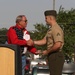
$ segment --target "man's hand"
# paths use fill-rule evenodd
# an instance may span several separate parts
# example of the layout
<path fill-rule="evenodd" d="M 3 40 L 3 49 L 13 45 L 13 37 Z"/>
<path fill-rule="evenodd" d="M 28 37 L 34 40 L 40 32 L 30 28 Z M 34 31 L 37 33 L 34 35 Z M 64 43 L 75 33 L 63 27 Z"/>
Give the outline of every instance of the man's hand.
<path fill-rule="evenodd" d="M 37 54 L 41 54 L 42 53 L 41 50 L 37 50 L 35 53 Z"/>
<path fill-rule="evenodd" d="M 48 53 L 47 49 L 46 51 L 45 49 L 42 53 L 43 55 L 47 55 Z"/>
<path fill-rule="evenodd" d="M 27 45 L 29 46 L 33 46 L 34 43 L 33 40 L 32 41 L 31 39 L 27 41 Z"/>

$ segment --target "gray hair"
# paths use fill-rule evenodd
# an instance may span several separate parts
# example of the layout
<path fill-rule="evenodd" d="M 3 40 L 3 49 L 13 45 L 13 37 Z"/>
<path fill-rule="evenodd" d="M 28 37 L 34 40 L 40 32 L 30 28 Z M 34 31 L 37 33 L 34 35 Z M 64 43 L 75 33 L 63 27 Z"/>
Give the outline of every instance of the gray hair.
<path fill-rule="evenodd" d="M 19 15 L 18 17 L 17 15 L 16 22 L 17 23 L 19 22 L 23 19 L 21 18 L 26 16 L 24 15 Z"/>

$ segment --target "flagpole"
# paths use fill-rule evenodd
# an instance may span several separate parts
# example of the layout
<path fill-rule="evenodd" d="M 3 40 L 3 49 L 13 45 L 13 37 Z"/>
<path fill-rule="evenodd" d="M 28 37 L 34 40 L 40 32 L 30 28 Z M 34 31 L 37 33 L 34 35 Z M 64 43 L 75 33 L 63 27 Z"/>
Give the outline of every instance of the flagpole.
<path fill-rule="evenodd" d="M 53 10 L 55 10 L 55 0 L 53 0 Z"/>

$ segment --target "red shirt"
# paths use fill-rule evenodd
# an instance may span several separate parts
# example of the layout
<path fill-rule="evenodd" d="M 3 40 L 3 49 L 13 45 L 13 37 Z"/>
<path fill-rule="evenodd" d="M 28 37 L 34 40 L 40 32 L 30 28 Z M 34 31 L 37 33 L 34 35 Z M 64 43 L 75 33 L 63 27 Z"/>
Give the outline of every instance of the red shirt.
<path fill-rule="evenodd" d="M 27 45 L 27 41 L 24 39 L 18 39 L 18 37 L 15 30 L 14 31 L 13 27 L 17 27 L 18 29 L 22 29 L 19 25 L 15 24 L 17 25 L 10 27 L 7 33 L 7 36 L 8 44 L 13 44 L 21 46 L 26 46 L 28 47 L 28 50 L 33 53 L 35 54 L 36 50 L 37 49 L 33 46 L 28 46 Z M 29 34 L 27 30 L 25 29 L 23 30 L 26 30 L 28 34 Z"/>

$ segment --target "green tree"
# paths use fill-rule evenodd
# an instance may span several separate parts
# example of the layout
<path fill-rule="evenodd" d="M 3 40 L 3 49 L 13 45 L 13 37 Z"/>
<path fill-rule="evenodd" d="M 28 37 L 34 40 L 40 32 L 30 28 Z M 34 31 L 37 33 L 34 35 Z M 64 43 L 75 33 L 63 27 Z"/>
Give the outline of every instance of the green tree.
<path fill-rule="evenodd" d="M 6 35 L 7 31 L 7 29 L 6 28 L 2 28 L 1 30 L 0 28 L 0 44 L 4 44 L 7 39 Z"/>
<path fill-rule="evenodd" d="M 39 40 L 43 38 L 44 38 L 45 35 L 48 29 L 48 26 L 46 25 L 40 24 L 36 24 L 34 25 L 35 29 L 35 30 L 30 31 L 31 37 L 33 40 Z M 42 50 L 46 49 L 46 45 L 42 46 L 39 46 L 35 45 L 36 48 Z"/>
<path fill-rule="evenodd" d="M 57 20 L 57 21 L 61 27 L 62 27 L 64 31 L 64 34 L 65 38 L 64 36 L 65 41 L 64 48 L 63 46 L 64 53 L 68 55 L 70 57 L 72 57 L 72 53 L 74 53 L 75 37 L 75 9 L 72 8 L 71 10 L 63 10 L 65 9 L 61 7 L 63 6 L 61 6 L 58 13 Z"/>

